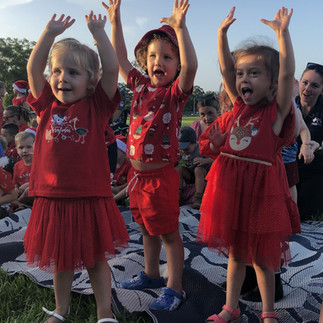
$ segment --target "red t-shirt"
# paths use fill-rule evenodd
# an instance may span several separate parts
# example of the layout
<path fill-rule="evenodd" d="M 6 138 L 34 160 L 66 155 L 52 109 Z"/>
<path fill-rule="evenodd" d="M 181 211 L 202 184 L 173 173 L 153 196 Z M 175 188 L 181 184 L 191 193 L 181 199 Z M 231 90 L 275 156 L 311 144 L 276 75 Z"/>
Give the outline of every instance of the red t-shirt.
<path fill-rule="evenodd" d="M 177 78 L 173 83 L 166 87 L 156 87 L 152 85 L 148 76 L 143 75 L 137 70 L 133 68 L 129 73 L 127 82 L 133 92 L 133 97 L 130 118 L 130 125 L 128 135 L 127 156 L 132 159 L 145 162 L 158 162 L 162 161 L 171 162 L 176 162 L 180 157 L 178 146 L 178 136 L 181 125 L 182 112 L 185 104 L 191 94 L 186 94 L 180 89 Z"/>
<path fill-rule="evenodd" d="M 0 169 L 0 195 L 2 195 L 11 191 L 14 189 L 14 183 L 13 185 L 12 175 L 1 168 Z"/>
<path fill-rule="evenodd" d="M 13 173 L 13 179 L 15 186 L 16 184 L 20 186 L 24 184 L 29 182 L 30 178 L 31 168 L 32 165 L 25 165 L 24 161 L 22 160 L 21 160 L 16 163 L 15 162 Z"/>
<path fill-rule="evenodd" d="M 17 106 L 21 106 L 22 107 L 24 102 L 27 100 L 27 97 L 23 96 L 19 98 L 15 97 L 12 100 L 13 105 Z"/>
<path fill-rule="evenodd" d="M 105 143 L 108 147 L 109 146 L 115 142 L 116 141 L 116 137 L 114 132 L 110 125 L 108 124 L 106 125 L 105 134 Z"/>
<path fill-rule="evenodd" d="M 21 159 L 17 151 L 17 149 L 15 145 L 11 144 L 9 144 L 7 148 L 6 155 L 10 157 L 13 157 L 16 161 L 21 160 Z"/>
<path fill-rule="evenodd" d="M 59 197 L 64 198 L 87 197 L 112 197 L 110 182 L 110 172 L 105 142 L 104 131 L 109 119 L 117 108 L 121 99 L 119 91 L 117 91 L 112 101 L 108 97 L 99 83 L 92 95 L 71 104 L 62 104 L 54 96 L 47 81 L 40 96 L 37 100 L 30 94 L 27 101 L 41 120 L 38 126 L 34 149 L 34 153 L 29 190 L 30 196 Z"/>
<path fill-rule="evenodd" d="M 131 167 L 131 164 L 129 160 L 127 159 L 125 159 L 122 165 L 118 168 L 116 170 L 111 181 L 111 185 L 118 186 L 122 185 L 126 183 L 127 183 L 127 176 L 129 171 Z"/>

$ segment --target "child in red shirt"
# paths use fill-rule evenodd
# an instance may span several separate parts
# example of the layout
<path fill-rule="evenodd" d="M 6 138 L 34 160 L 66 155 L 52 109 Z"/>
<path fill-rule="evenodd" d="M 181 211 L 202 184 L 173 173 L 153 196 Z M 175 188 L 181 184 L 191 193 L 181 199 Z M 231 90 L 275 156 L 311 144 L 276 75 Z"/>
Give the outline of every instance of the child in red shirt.
<path fill-rule="evenodd" d="M 6 155 L 10 157 L 13 157 L 16 161 L 20 160 L 20 157 L 17 151 L 16 146 L 15 139 L 16 133 L 17 135 L 19 131 L 19 127 L 14 123 L 7 123 L 2 126 L 1 131 L 1 136 L 5 138 L 7 142 L 7 148 Z"/>
<path fill-rule="evenodd" d="M 145 75 L 134 68 L 127 58 L 127 53 L 123 36 L 120 13 L 120 1 L 112 0 L 107 8 L 111 25 L 111 38 L 118 57 L 120 74 L 134 93 L 131 110 L 127 149 L 127 153 L 132 165 L 132 169 L 129 173 L 129 185 L 128 189 L 131 211 L 142 232 L 145 257 L 145 269 L 133 279 L 122 281 L 121 287 L 129 289 L 158 288 L 164 286 L 164 281 L 159 272 L 159 258 L 162 239 L 166 250 L 169 277 L 166 288 L 162 289 L 162 294 L 150 305 L 150 309 L 159 310 L 175 310 L 185 299 L 185 294 L 182 289 L 182 277 L 184 262 L 184 254 L 183 245 L 178 228 L 179 207 L 178 200 L 179 178 L 174 166 L 179 157 L 179 153 L 177 137 L 179 132 L 183 108 L 191 92 L 197 68 L 197 60 L 195 52 L 185 21 L 186 13 L 189 7 L 188 0 L 179 3 L 175 0 L 172 15 L 168 18 L 163 18 L 159 21 L 167 23 L 157 30 L 152 30 L 145 34 L 135 48 L 135 54 L 140 66 L 145 71 Z"/>
<path fill-rule="evenodd" d="M 23 80 L 17 80 L 12 84 L 13 90 L 13 92 L 15 96 L 12 100 L 12 104 L 16 106 L 20 106 L 28 110 L 29 112 L 30 108 L 26 100 L 27 100 L 28 93 L 29 87 L 28 82 L 27 82 Z"/>
<path fill-rule="evenodd" d="M 18 199 L 13 203 L 17 209 L 23 208 L 32 206 L 33 198 L 29 196 L 29 182 L 31 170 L 33 155 L 35 136 L 32 132 L 20 132 L 15 136 L 15 140 L 18 153 L 21 158 L 14 166 L 13 178 L 15 187 L 18 193 Z"/>
<path fill-rule="evenodd" d="M 115 255 L 115 248 L 125 246 L 129 238 L 122 216 L 112 196 L 110 184 L 110 172 L 105 143 L 104 132 L 106 125 L 120 102 L 120 94 L 117 88 L 118 72 L 118 60 L 105 31 L 106 17 L 91 13 L 85 16 L 88 27 L 94 39 L 99 55 L 87 46 L 72 38 L 63 39 L 53 44 L 55 38 L 71 26 L 75 20 L 61 15 L 58 19 L 53 15 L 32 52 L 27 65 L 28 78 L 31 92 L 27 100 L 40 118 L 34 148 L 34 156 L 28 193 L 35 198 L 24 241 L 28 264 L 35 264 L 42 268 L 53 270 L 54 289 L 56 304 L 55 311 L 44 310 L 49 316 L 48 322 L 62 321 L 69 312 L 70 293 L 75 270 L 85 268 L 87 269 L 96 300 L 98 321 L 116 322 L 111 309 L 111 279 L 109 266 L 107 260 Z M 49 63 L 50 83 L 46 81 L 44 74 L 47 58 Z M 100 77 L 100 56 L 102 73 Z"/>

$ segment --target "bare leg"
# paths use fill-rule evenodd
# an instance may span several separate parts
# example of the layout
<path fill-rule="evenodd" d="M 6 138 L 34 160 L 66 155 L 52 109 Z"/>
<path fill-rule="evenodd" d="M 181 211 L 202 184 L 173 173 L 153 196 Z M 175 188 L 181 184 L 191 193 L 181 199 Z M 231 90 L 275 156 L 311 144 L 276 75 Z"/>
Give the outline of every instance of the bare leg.
<path fill-rule="evenodd" d="M 168 234 L 162 235 L 162 239 L 165 247 L 169 277 L 168 278 L 167 287 L 177 291 L 177 292 L 182 293 L 182 279 L 184 263 L 184 250 L 182 240 L 178 230 Z"/>
<path fill-rule="evenodd" d="M 226 305 L 234 310 L 238 308 L 238 304 L 242 285 L 245 277 L 245 271 L 246 271 L 244 262 L 235 258 L 231 255 L 229 255 L 229 258 L 227 270 L 227 286 L 226 301 Z M 227 321 L 229 321 L 232 317 L 231 313 L 223 309 L 218 316 L 221 317 Z"/>
<path fill-rule="evenodd" d="M 99 262 L 92 268 L 87 270 L 88 272 L 93 290 L 96 301 L 97 309 L 97 319 L 108 318 L 113 318 L 113 314 L 111 308 L 111 279 L 110 270 L 109 266 L 107 262 Z"/>
<path fill-rule="evenodd" d="M 56 307 L 55 312 L 61 315 L 62 316 L 66 316 L 68 312 L 69 308 L 70 296 L 72 284 L 74 276 L 74 272 L 54 272 L 53 276 L 54 290 Z M 47 321 L 45 322 L 49 323 L 53 323 L 60 322 L 57 318 L 53 317 L 49 317 Z"/>
<path fill-rule="evenodd" d="M 196 167 L 194 171 L 195 179 L 195 183 L 196 193 L 200 193 L 202 194 L 204 192 L 205 184 L 206 169 L 202 167 Z"/>
<path fill-rule="evenodd" d="M 156 279 L 160 278 L 159 265 L 161 246 L 161 240 L 159 236 L 151 236 L 148 232 L 143 224 L 139 225 L 141 231 L 143 235 L 144 258 L 145 264 L 145 273 L 148 277 L 152 279 Z"/>
<path fill-rule="evenodd" d="M 274 307 L 275 285 L 275 278 L 274 271 L 265 268 L 256 264 L 253 264 L 254 268 L 256 272 L 257 279 L 259 290 L 261 295 L 262 303 L 262 312 L 274 312 Z M 266 323 L 274 322 L 276 323 L 277 321 L 276 319 L 272 318 L 268 318 L 264 319 Z"/>
<path fill-rule="evenodd" d="M 297 189 L 295 184 L 294 186 L 290 187 L 289 186 L 290 194 L 291 196 L 293 201 L 296 203 L 297 203 Z"/>
<path fill-rule="evenodd" d="M 183 187 L 183 167 L 181 166 L 176 166 L 176 170 L 178 171 L 179 177 L 179 189 L 182 189 Z"/>
<path fill-rule="evenodd" d="M 322 303 L 320 313 L 319 319 L 319 323 L 323 323 L 323 301 Z"/>

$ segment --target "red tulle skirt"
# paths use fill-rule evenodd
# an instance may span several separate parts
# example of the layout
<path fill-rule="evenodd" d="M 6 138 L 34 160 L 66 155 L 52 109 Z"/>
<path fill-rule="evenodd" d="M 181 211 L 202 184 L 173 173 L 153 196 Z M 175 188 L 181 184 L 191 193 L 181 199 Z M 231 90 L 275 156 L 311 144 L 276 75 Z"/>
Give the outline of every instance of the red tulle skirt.
<path fill-rule="evenodd" d="M 300 223 L 297 205 L 291 200 L 286 175 L 282 161 L 278 158 L 273 166 L 237 159 L 220 154 L 213 164 L 207 176 L 207 184 L 201 206 L 201 217 L 199 225 L 197 241 L 207 243 L 208 247 L 218 249 L 219 254 L 231 255 L 250 264 L 256 263 L 272 270 L 277 270 L 281 264 L 285 264 L 291 261 L 288 237 L 295 233 L 300 232 Z"/>
<path fill-rule="evenodd" d="M 38 266 L 42 269 L 56 272 L 80 270 L 86 268 L 92 268 L 98 262 L 103 262 L 110 258 L 114 257 L 119 248 L 126 247 L 129 238 L 123 218 L 115 202 L 112 198 L 95 198 L 61 199 L 37 197 L 34 202 L 30 219 L 26 231 L 24 239 L 24 244 L 28 265 L 33 266 Z"/>

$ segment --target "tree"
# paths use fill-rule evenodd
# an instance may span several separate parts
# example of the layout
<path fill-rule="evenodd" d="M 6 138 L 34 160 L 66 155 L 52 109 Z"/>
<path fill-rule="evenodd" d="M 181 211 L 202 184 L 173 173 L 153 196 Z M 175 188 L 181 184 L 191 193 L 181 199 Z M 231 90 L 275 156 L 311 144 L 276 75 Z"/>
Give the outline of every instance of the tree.
<path fill-rule="evenodd" d="M 0 38 L 0 80 L 5 82 L 7 86 L 7 92 L 10 94 L 6 96 L 4 101 L 4 105 L 9 105 L 5 103 L 11 102 L 12 94 L 12 90 L 11 86 L 13 82 L 20 79 L 27 80 L 27 74 L 26 67 L 29 56 L 36 42 L 31 42 L 26 39 L 20 40 L 16 38 Z"/>
<path fill-rule="evenodd" d="M 184 113 L 194 114 L 195 116 L 196 110 L 196 99 L 199 97 L 203 96 L 205 93 L 203 89 L 200 86 L 196 85 L 193 87 L 193 91 L 192 94 L 189 98 L 184 108 Z"/>

